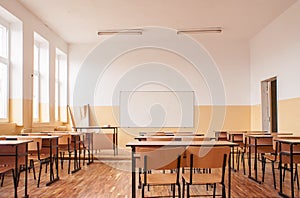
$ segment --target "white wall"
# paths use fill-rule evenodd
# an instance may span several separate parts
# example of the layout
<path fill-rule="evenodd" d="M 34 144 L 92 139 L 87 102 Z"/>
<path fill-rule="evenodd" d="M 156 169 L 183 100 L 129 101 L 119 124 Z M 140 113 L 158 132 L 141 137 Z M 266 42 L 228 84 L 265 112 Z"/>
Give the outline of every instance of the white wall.
<path fill-rule="evenodd" d="M 260 104 L 260 81 L 276 76 L 277 76 L 278 90 L 278 99 L 280 100 L 300 97 L 300 89 L 296 87 L 300 84 L 300 27 L 299 23 L 300 19 L 300 2 L 298 1 L 253 38 L 250 43 L 251 55 L 251 102 L 253 105 Z"/>
<path fill-rule="evenodd" d="M 160 87 L 153 84 L 147 86 L 141 85 L 144 90 L 165 89 L 162 85 L 164 81 L 172 87 L 174 85 L 175 89 L 183 91 L 193 89 L 196 93 L 196 105 L 207 105 L 220 103 L 212 101 L 213 93 L 212 89 L 216 89 L 215 85 L 209 85 L 207 79 L 212 76 L 202 76 L 206 73 L 200 71 L 201 74 L 193 68 L 193 64 L 169 50 L 148 48 L 138 49 L 122 54 L 111 60 L 105 60 L 109 56 L 100 57 L 105 53 L 113 48 L 112 44 L 117 48 L 123 48 L 125 43 L 129 42 L 132 43 L 136 42 L 145 43 L 150 41 L 156 45 L 164 45 L 181 49 L 185 47 L 183 43 L 181 47 L 180 41 L 176 40 L 174 41 L 172 35 L 157 34 L 159 35 L 151 35 L 146 39 L 148 35 L 138 36 L 120 36 L 111 39 L 118 41 L 118 44 L 108 39 L 100 40 L 98 44 L 71 44 L 69 48 L 70 68 L 70 86 L 74 85 L 78 79 L 77 76 L 79 69 L 88 65 L 94 65 L 91 70 L 96 72 L 98 67 L 105 68 L 98 79 L 95 94 L 95 104 L 101 106 L 109 106 L 114 105 L 114 93 L 121 81 L 122 89 L 133 88 L 129 84 L 135 81 L 146 79 L 148 83 L 151 79 L 151 75 L 154 81 L 160 80 Z M 235 39 L 225 39 L 218 35 L 201 35 L 193 37 L 199 44 L 193 43 L 200 46 L 198 51 L 190 51 L 187 53 L 200 59 L 200 62 L 204 60 L 209 62 L 216 67 L 220 75 L 220 79 L 224 87 L 225 99 L 225 105 L 250 105 L 250 67 L 249 46 L 248 41 Z M 126 87 L 123 83 L 124 77 L 137 68 L 143 66 L 146 70 L 140 71 L 139 75 L 134 75 L 132 79 L 124 80 Z M 71 105 L 73 102 L 73 97 L 79 97 L 73 95 L 74 87 L 70 87 L 70 93 Z M 177 78 L 178 81 L 172 84 L 172 79 Z M 162 72 L 155 68 L 162 68 Z M 109 41 L 111 45 L 104 43 Z M 169 75 L 163 73 L 165 70 Z M 105 63 L 110 63 L 108 67 Z M 220 87 L 216 83 L 217 89 Z M 82 97 L 82 101 L 85 101 Z"/>

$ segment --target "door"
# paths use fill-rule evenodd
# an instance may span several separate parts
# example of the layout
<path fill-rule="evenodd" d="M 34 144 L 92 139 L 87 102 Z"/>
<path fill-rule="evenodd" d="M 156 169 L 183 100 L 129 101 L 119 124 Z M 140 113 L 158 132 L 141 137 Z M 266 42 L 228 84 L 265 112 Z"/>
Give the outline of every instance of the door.
<path fill-rule="evenodd" d="M 262 130 L 268 131 L 271 132 L 276 132 L 278 131 L 277 116 L 277 81 L 276 77 L 262 81 L 261 84 L 261 95 L 262 115 Z"/>

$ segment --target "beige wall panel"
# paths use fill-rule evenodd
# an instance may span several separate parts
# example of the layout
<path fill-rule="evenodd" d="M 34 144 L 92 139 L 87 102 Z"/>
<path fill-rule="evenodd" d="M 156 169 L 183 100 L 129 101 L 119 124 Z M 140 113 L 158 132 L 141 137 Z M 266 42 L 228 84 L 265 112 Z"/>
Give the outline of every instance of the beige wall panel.
<path fill-rule="evenodd" d="M 299 112 L 300 106 L 300 98 L 296 98 L 292 99 L 282 100 L 278 102 L 278 127 L 279 131 L 288 131 L 295 132 L 299 134 L 300 134 L 300 110 Z"/>
<path fill-rule="evenodd" d="M 261 105 L 255 105 L 251 106 L 251 130 L 262 130 L 262 118 Z"/>
<path fill-rule="evenodd" d="M 227 106 L 226 109 L 226 115 L 225 117 L 223 129 L 226 130 L 250 130 L 251 126 L 251 108 L 252 107 L 244 105 L 246 106 Z"/>
<path fill-rule="evenodd" d="M 120 147 L 125 147 L 126 143 L 133 140 L 134 137 L 138 135 L 140 131 L 171 131 L 175 132 L 180 131 L 191 131 L 199 133 L 206 133 L 209 129 L 211 123 L 213 106 L 197 106 L 195 109 L 195 127 L 193 128 L 156 128 L 123 128 L 119 129 L 119 143 Z M 226 111 L 223 127 L 220 129 L 235 130 L 245 130 L 250 129 L 251 125 L 251 106 L 227 106 L 225 109 Z M 95 107 L 91 107 L 91 112 L 90 119 L 91 125 L 98 125 L 102 126 L 105 125 L 118 126 L 119 111 L 118 107 L 104 106 L 99 106 Z M 215 106 L 214 112 L 222 111 L 225 107 L 219 106 Z M 214 130 L 219 130 L 218 128 Z"/>

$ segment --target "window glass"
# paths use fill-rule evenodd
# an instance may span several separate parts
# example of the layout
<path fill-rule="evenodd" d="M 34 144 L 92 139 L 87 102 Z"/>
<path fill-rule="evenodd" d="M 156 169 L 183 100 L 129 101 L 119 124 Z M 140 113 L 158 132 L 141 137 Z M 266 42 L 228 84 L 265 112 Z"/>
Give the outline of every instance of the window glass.
<path fill-rule="evenodd" d="M 8 119 L 8 99 L 9 75 L 9 69 L 8 50 L 8 30 L 4 25 L 0 24 L 0 120 L 4 120 L 7 121 Z"/>
<path fill-rule="evenodd" d="M 8 68 L 6 64 L 0 63 L 0 105 L 0 119 L 7 119 L 8 117 Z"/>

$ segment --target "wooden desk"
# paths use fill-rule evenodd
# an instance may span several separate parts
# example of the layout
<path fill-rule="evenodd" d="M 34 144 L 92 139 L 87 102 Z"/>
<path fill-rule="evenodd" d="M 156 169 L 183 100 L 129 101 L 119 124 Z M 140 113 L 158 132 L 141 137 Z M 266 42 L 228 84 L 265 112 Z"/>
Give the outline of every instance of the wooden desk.
<path fill-rule="evenodd" d="M 202 133 L 186 132 L 139 132 L 139 136 L 203 136 L 206 134 Z"/>
<path fill-rule="evenodd" d="M 74 164 L 73 170 L 70 172 L 73 173 L 74 173 L 80 170 L 81 170 L 80 160 L 80 156 L 76 155 L 78 154 L 77 151 L 79 151 L 79 155 L 81 150 L 80 146 L 81 142 L 80 138 L 83 134 L 84 133 L 74 132 L 60 132 L 54 133 L 54 132 L 52 133 L 48 133 L 48 135 L 55 136 L 61 136 L 61 139 L 66 139 L 66 142 L 59 142 L 58 145 L 65 144 L 66 144 L 67 147 L 69 143 L 74 145 L 70 145 L 68 146 L 73 146 L 74 156 L 74 161 L 73 166 Z M 68 138 L 71 141 L 69 142 L 68 143 Z M 46 133 L 48 132 L 43 132 Z"/>
<path fill-rule="evenodd" d="M 84 130 L 98 129 L 103 130 L 101 129 L 108 130 L 113 130 L 113 143 L 112 148 L 114 152 L 114 155 L 118 155 L 118 128 L 120 127 L 114 126 L 75 126 L 77 127 L 73 127 L 75 131 L 79 131 L 82 132 Z"/>
<path fill-rule="evenodd" d="M 171 139 L 173 140 L 171 141 L 191 141 L 195 140 L 196 141 L 205 140 L 209 140 L 211 139 L 203 136 L 192 136 L 194 135 L 188 136 L 158 136 L 152 135 L 154 136 L 138 136 L 133 139 L 135 139 L 139 141 L 146 141 L 150 139 L 153 139 L 158 141 L 162 140 L 161 141 L 167 140 L 167 141 Z"/>
<path fill-rule="evenodd" d="M 273 137 L 272 135 L 258 134 L 245 134 L 245 136 L 247 139 L 247 145 L 249 149 L 248 162 L 249 169 L 249 173 L 248 177 L 253 180 L 259 183 L 261 183 L 262 182 L 258 180 L 257 162 L 258 160 L 257 158 L 259 153 L 272 153 L 273 151 Z M 252 173 L 251 164 L 252 164 L 251 159 L 251 155 L 253 151 L 252 149 L 254 149 L 254 163 L 255 177 L 252 177 Z"/>
<path fill-rule="evenodd" d="M 215 139 L 221 141 L 226 141 L 227 139 L 227 131 L 214 131 L 215 135 Z"/>
<path fill-rule="evenodd" d="M 132 151 L 132 198 L 136 198 L 136 160 L 135 158 L 136 148 L 141 147 L 139 148 L 146 147 L 163 147 L 161 146 L 170 147 L 177 147 L 198 146 L 202 147 L 223 146 L 227 146 L 231 147 L 239 145 L 238 144 L 226 141 L 133 141 L 135 142 L 130 142 L 126 144 L 127 147 L 131 147 Z M 228 160 L 228 197 L 230 197 L 231 183 L 231 173 L 230 160 Z"/>
<path fill-rule="evenodd" d="M 244 134 L 247 132 L 245 131 L 227 131 L 227 139 L 228 141 L 237 143 L 239 147 L 244 147 L 244 140 L 243 142 Z M 235 155 L 236 153 L 233 147 L 231 150 L 232 154 L 232 158 L 231 156 L 232 162 L 232 168 L 235 172 L 236 171 L 235 166 Z M 238 158 L 237 160 L 239 160 Z"/>
<path fill-rule="evenodd" d="M 28 193 L 27 192 L 27 181 L 28 177 L 27 173 L 28 165 L 28 143 L 32 141 L 29 140 L 0 140 L 0 158 L 5 158 L 2 160 L 9 160 L 9 158 L 12 158 L 12 163 L 14 163 L 14 197 L 17 198 L 18 196 L 17 192 L 18 184 L 19 167 L 21 163 L 25 163 L 25 180 L 24 197 L 29 197 Z"/>
<path fill-rule="evenodd" d="M 92 135 L 96 132 L 92 131 L 77 132 L 71 131 L 43 131 L 39 133 L 47 133 L 48 135 L 59 134 L 69 134 L 71 135 L 75 133 L 76 134 L 78 133 L 82 135 L 82 141 L 83 143 L 87 143 L 88 158 L 88 162 L 87 165 L 88 165 L 94 162 L 93 151 L 93 141 L 94 135 Z"/>
<path fill-rule="evenodd" d="M 294 176 L 293 171 L 294 165 L 293 165 L 296 160 L 299 164 L 300 158 L 300 139 L 283 139 L 279 138 L 274 141 L 277 141 L 279 145 L 279 159 L 280 167 L 279 165 L 280 171 L 280 188 L 279 195 L 285 197 L 289 197 L 289 196 L 283 193 L 282 182 L 283 184 L 283 170 L 282 172 L 283 157 L 288 157 L 289 155 L 289 161 L 291 172 L 290 177 L 291 175 L 290 181 L 291 179 L 291 197 L 294 197 Z"/>
<path fill-rule="evenodd" d="M 49 182 L 46 183 L 46 186 L 48 186 L 55 182 L 59 180 L 58 161 L 58 140 L 60 136 L 39 136 L 37 135 L 33 136 L 15 135 L 7 136 L 3 135 L 5 136 L 1 136 L 6 138 L 6 140 L 16 140 L 41 139 L 42 141 L 42 148 L 45 148 L 47 153 L 49 153 L 50 159 L 50 177 Z M 53 165 L 55 162 L 56 171 L 55 169 L 56 174 L 55 174 L 53 169 Z"/>

